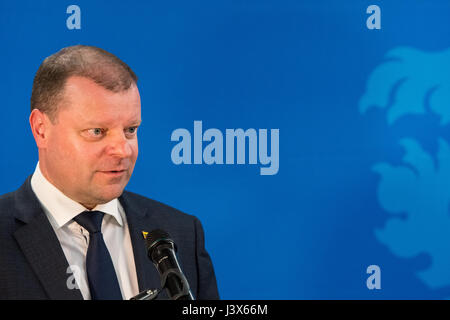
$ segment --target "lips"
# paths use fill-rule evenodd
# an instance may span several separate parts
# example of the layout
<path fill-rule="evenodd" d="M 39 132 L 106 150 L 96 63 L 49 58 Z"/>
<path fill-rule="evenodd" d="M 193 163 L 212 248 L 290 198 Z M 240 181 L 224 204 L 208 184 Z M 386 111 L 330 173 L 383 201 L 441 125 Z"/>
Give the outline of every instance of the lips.
<path fill-rule="evenodd" d="M 125 169 L 117 169 L 115 170 L 104 170 L 100 171 L 101 173 L 112 176 L 119 176 L 124 174 L 128 171 Z"/>
<path fill-rule="evenodd" d="M 100 170 L 98 171 L 105 172 L 116 172 L 125 171 L 128 169 L 126 168 L 112 168 L 114 169 Z"/>

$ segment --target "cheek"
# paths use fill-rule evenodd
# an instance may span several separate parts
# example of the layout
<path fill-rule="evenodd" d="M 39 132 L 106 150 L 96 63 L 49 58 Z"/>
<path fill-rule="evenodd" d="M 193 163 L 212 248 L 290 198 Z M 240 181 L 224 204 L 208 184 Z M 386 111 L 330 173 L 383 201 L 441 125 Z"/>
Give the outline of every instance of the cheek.
<path fill-rule="evenodd" d="M 74 144 L 71 142 L 69 137 L 65 133 L 60 135 L 52 136 L 49 140 L 49 154 L 53 156 L 57 162 L 59 166 L 69 165 L 67 163 L 76 164 L 72 161 L 75 154 L 74 150 Z"/>
<path fill-rule="evenodd" d="M 133 145 L 133 154 L 135 161 L 138 155 L 138 144 L 137 139 Z"/>
<path fill-rule="evenodd" d="M 91 167 L 101 156 L 101 151 L 91 145 L 87 145 L 83 142 L 69 134 L 61 135 L 53 140 L 53 150 L 56 155 L 60 167 L 65 167 L 68 172 L 74 172 L 81 174 L 83 170 Z"/>
<path fill-rule="evenodd" d="M 138 156 L 138 144 L 136 139 L 135 141 L 132 145 L 131 147 L 132 151 L 132 158 L 133 166 L 136 161 Z"/>

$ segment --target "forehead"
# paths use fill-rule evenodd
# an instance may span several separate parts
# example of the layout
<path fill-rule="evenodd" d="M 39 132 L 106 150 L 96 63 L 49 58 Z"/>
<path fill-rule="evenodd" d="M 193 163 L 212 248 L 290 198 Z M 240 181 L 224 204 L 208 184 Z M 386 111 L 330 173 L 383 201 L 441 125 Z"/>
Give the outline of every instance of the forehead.
<path fill-rule="evenodd" d="M 67 79 L 63 93 L 63 101 L 61 110 L 61 116 L 68 116 L 79 121 L 100 121 L 104 122 L 125 121 L 140 121 L 141 114 L 140 111 L 140 98 L 137 86 L 133 85 L 127 90 L 116 92 L 111 91 L 97 84 L 90 79 L 84 77 L 72 76 Z"/>

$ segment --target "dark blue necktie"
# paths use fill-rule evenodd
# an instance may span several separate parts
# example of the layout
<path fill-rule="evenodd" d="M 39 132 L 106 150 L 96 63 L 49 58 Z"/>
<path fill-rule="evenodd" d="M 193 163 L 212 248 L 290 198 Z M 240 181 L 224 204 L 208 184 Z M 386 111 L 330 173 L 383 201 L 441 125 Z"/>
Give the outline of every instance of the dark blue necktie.
<path fill-rule="evenodd" d="M 88 231 L 90 236 L 86 259 L 86 267 L 89 286 L 92 300 L 122 300 L 122 297 L 119 285 L 111 257 L 104 241 L 101 231 L 101 227 L 104 213 L 99 211 L 85 211 L 74 218 L 74 220 Z"/>

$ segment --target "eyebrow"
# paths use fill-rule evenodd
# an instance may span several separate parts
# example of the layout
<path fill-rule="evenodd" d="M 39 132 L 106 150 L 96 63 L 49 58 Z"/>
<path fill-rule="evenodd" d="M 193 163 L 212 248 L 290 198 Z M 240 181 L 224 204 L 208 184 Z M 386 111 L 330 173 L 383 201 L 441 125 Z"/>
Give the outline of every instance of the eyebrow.
<path fill-rule="evenodd" d="M 92 120 L 94 121 L 89 121 L 83 124 L 84 127 L 89 127 L 93 128 L 102 127 L 108 127 L 109 125 L 109 123 L 104 122 L 100 121 L 102 120 L 98 121 Z M 142 119 L 138 119 L 138 120 L 129 121 L 127 127 L 136 126 L 140 126 L 142 123 Z"/>

